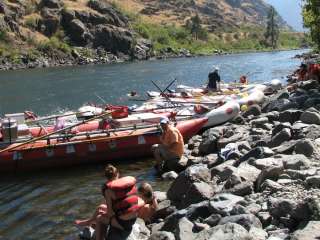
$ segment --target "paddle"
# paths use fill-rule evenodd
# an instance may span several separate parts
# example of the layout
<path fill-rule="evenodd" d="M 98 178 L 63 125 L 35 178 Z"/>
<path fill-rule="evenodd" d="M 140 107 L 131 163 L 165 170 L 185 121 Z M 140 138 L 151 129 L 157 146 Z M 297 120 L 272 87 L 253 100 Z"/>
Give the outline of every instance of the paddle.
<path fill-rule="evenodd" d="M 176 80 L 176 78 L 174 78 L 174 79 L 163 91 L 163 92 L 167 91 Z"/>
<path fill-rule="evenodd" d="M 155 82 L 151 80 L 151 81 L 155 87 L 159 90 L 169 103 L 173 105 L 174 106 L 177 104 L 174 104 L 171 100 L 161 89 Z"/>
<path fill-rule="evenodd" d="M 22 143 L 15 146 L 13 146 L 0 150 L 0 153 L 7 151 L 10 151 L 19 147 L 21 147 L 27 144 L 44 139 L 50 136 L 58 133 L 63 132 L 72 128 L 86 123 L 97 119 L 111 114 L 113 112 L 111 111 L 99 115 L 90 119 L 81 121 L 82 122 L 77 123 L 59 130 L 53 132 L 42 136 L 40 137 L 34 138 L 25 142 Z"/>

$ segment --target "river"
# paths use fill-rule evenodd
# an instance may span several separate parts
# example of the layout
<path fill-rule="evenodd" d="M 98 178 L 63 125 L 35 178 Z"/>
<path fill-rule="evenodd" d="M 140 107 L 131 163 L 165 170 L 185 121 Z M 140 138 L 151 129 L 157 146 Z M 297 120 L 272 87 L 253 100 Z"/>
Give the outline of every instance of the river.
<path fill-rule="evenodd" d="M 178 84 L 198 86 L 204 83 L 212 66 L 219 66 L 222 79 L 226 82 L 238 80 L 240 75 L 247 74 L 251 82 L 267 82 L 275 78 L 282 79 L 285 83 L 285 76 L 294 70 L 300 63 L 299 59 L 292 58 L 303 50 L 275 52 L 240 54 L 220 56 L 159 60 L 105 65 L 66 67 L 0 72 L 0 115 L 27 110 L 31 110 L 40 115 L 45 115 L 68 110 L 74 110 L 87 102 L 99 102 L 98 95 L 108 103 L 121 104 L 134 104 L 128 101 L 126 94 L 134 89 L 143 97 L 146 90 L 156 90 L 150 80 L 156 81 L 162 89 L 176 77 Z M 75 219 L 89 216 L 101 200 L 100 187 L 104 180 L 102 165 L 95 165 L 52 171 L 46 171 L 16 176 L 8 175 L 0 177 L 0 239 L 31 239 L 74 239 L 79 230 L 72 224 Z M 134 162 L 120 162 L 115 163 L 123 175 L 134 175 L 141 181 L 151 182 L 155 189 L 166 190 L 167 183 L 160 181 L 152 167 L 152 159 L 141 159 Z"/>

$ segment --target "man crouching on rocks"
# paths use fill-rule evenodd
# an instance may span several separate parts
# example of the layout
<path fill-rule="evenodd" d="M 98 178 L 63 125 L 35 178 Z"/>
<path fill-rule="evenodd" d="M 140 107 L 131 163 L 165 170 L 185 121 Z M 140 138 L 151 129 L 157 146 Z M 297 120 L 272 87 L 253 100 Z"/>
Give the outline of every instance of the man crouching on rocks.
<path fill-rule="evenodd" d="M 161 144 L 156 144 L 152 146 L 152 151 L 156 160 L 156 164 L 155 168 L 160 172 L 163 172 L 167 170 L 176 170 L 175 167 L 180 160 L 184 152 L 184 143 L 183 138 L 179 130 L 172 125 L 167 117 L 162 117 L 160 120 L 160 124 L 162 131 L 162 135 L 161 133 L 160 140 Z"/>

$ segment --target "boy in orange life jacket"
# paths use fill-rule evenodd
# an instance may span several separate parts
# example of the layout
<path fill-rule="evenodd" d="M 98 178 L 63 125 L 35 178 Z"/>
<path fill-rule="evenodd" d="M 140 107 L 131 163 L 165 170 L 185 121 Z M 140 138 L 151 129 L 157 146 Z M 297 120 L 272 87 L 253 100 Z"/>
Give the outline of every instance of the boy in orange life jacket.
<path fill-rule="evenodd" d="M 138 193 L 139 197 L 143 200 L 139 205 L 138 217 L 142 219 L 146 222 L 150 222 L 158 207 L 158 203 L 156 198 L 153 193 L 153 190 L 150 184 L 149 184 L 145 182 L 141 184 L 138 189 Z"/>
<path fill-rule="evenodd" d="M 97 218 L 101 217 L 102 216 L 106 216 L 107 212 L 107 206 L 105 200 L 104 203 L 100 204 L 96 209 L 92 217 L 87 219 L 80 220 L 76 220 L 75 223 L 76 224 L 80 226 L 91 226 L 91 225 L 96 223 Z M 102 191 L 104 194 L 105 189 L 105 185 L 110 181 L 112 181 L 118 178 L 119 177 L 119 173 L 117 168 L 110 164 L 105 167 L 105 175 L 106 179 L 107 179 L 105 183 L 102 187 Z"/>
<path fill-rule="evenodd" d="M 139 198 L 137 194 L 136 181 L 135 177 L 125 177 L 119 178 L 119 174 L 116 179 L 110 181 L 105 184 L 104 195 L 108 209 L 106 214 L 102 214 L 97 216 L 96 223 L 96 240 L 101 240 L 105 239 L 107 227 L 109 225 L 108 233 L 106 239 L 111 240 L 126 239 L 130 234 L 132 230 L 132 227 L 134 224 L 138 215 L 139 205 Z"/>
<path fill-rule="evenodd" d="M 183 138 L 179 130 L 173 126 L 170 125 L 170 120 L 166 117 L 162 117 L 160 120 L 160 125 L 163 131 L 162 136 L 161 134 L 160 140 L 161 144 L 157 144 L 152 146 L 152 150 L 155 158 L 156 160 L 156 165 L 155 167 L 159 170 L 163 170 L 163 166 L 167 167 L 168 163 L 166 162 L 175 160 L 174 161 L 178 162 L 181 158 L 184 152 L 184 143 Z"/>

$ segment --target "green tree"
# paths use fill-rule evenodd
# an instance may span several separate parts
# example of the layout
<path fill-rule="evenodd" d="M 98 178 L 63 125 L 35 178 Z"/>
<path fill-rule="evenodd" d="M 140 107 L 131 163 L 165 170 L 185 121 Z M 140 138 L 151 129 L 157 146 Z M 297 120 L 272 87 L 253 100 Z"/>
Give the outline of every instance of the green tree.
<path fill-rule="evenodd" d="M 274 7 L 271 6 L 268 16 L 267 25 L 266 31 L 264 35 L 265 37 L 265 41 L 266 45 L 273 48 L 274 50 L 277 46 L 277 45 L 279 38 L 279 27 L 276 20 L 276 12 L 274 8 Z"/>
<path fill-rule="evenodd" d="M 311 40 L 315 43 L 317 50 L 320 50 L 320 1 L 318 0 L 303 0 L 304 4 L 303 5 L 303 14 L 304 26 L 310 30 L 310 32 Z"/>
<path fill-rule="evenodd" d="M 187 21 L 186 25 L 187 29 L 189 29 L 194 39 L 196 39 L 196 40 L 202 37 L 203 33 L 203 30 L 201 24 L 201 20 L 198 14 L 196 14 L 196 15 L 192 17 Z"/>

